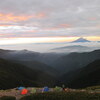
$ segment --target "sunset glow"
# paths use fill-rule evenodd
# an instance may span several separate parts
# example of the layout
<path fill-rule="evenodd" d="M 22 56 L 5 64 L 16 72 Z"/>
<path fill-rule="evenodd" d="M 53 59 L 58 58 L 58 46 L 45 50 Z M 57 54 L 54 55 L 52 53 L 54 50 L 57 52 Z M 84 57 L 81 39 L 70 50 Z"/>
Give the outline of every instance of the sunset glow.
<path fill-rule="evenodd" d="M 25 38 L 0 38 L 0 45 L 6 45 L 10 44 L 8 45 L 13 44 L 20 44 L 33 43 L 57 43 L 70 42 L 75 40 L 79 38 L 80 37 L 41 37 L 43 38 L 39 37 L 31 38 L 27 38 L 23 37 Z M 96 36 L 92 37 L 84 37 L 87 39 L 93 41 L 99 41 L 100 39 L 100 37 L 94 37 Z"/>
<path fill-rule="evenodd" d="M 0 13 L 0 21 L 5 22 L 12 22 L 10 21 L 14 22 L 23 21 L 27 20 L 33 16 L 16 16 L 12 14 L 4 14 Z"/>
<path fill-rule="evenodd" d="M 89 5 L 87 5 L 87 1 L 85 0 L 85 2 L 81 1 L 77 1 L 79 5 L 75 4 L 72 3 L 75 1 L 69 2 L 65 1 L 67 0 L 60 1 L 62 0 L 57 0 L 53 1 L 49 0 L 40 1 L 42 0 L 35 1 L 37 0 L 30 0 L 26 1 L 22 0 L 20 2 L 16 0 L 8 0 L 6 1 L 2 1 L 2 3 L 0 5 L 0 44 L 4 45 L 5 44 L 12 44 L 31 43 L 42 43 L 69 42 L 81 37 L 83 37 L 91 41 L 100 41 L 100 16 L 100 12 L 99 1 L 98 3 L 94 1 L 92 3 L 91 1 L 91 6 Z M 74 5 L 73 6 L 68 6 L 71 5 Z"/>
<path fill-rule="evenodd" d="M 78 37 L 68 37 L 70 38 L 62 37 L 54 37 L 56 38 L 52 37 L 41 37 L 43 38 L 40 37 L 36 38 L 38 37 L 34 38 L 8 38 L 0 39 L 0 45 L 11 44 L 17 44 L 30 43 L 50 43 L 63 42 L 67 42 L 77 38 Z"/>

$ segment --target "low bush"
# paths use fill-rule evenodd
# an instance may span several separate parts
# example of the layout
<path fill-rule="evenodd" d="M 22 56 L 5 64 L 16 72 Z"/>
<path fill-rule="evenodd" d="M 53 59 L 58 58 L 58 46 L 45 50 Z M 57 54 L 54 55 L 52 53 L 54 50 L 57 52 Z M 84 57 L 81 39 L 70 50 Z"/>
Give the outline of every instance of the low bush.
<path fill-rule="evenodd" d="M 0 98 L 0 100 L 16 100 L 16 98 L 12 96 L 4 96 Z"/>
<path fill-rule="evenodd" d="M 100 100 L 100 94 L 93 93 L 93 94 L 86 92 L 56 92 L 54 93 L 43 93 L 35 94 L 28 96 L 23 97 L 19 100 Z"/>

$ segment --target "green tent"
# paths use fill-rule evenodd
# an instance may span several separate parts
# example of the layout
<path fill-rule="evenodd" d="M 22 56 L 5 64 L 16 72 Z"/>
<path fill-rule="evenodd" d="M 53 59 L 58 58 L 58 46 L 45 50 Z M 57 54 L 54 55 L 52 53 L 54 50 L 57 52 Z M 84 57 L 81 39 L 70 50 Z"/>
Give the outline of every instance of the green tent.
<path fill-rule="evenodd" d="M 62 91 L 62 88 L 57 86 L 56 86 L 54 89 L 54 91 L 59 91 L 57 92 Z"/>
<path fill-rule="evenodd" d="M 36 94 L 36 88 L 32 88 L 30 93 L 34 94 L 35 92 Z"/>

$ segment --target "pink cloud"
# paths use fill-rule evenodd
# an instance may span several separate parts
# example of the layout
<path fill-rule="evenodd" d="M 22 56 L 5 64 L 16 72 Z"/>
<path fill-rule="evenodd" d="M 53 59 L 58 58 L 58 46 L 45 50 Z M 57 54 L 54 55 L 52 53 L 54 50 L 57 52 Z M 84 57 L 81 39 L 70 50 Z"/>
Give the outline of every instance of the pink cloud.
<path fill-rule="evenodd" d="M 36 14 L 35 15 L 34 13 L 33 18 L 38 18 L 36 19 L 41 18 L 45 18 L 47 16 L 46 13 L 42 12 Z"/>
<path fill-rule="evenodd" d="M 92 17 L 88 19 L 94 21 L 98 19 L 96 17 Z"/>
<path fill-rule="evenodd" d="M 10 13 L 11 14 L 4 14 L 0 13 L 0 21 L 11 22 L 12 20 L 12 22 L 25 21 L 31 18 L 33 17 L 29 15 L 22 15 L 16 16 Z"/>
<path fill-rule="evenodd" d="M 61 24 L 57 27 L 66 28 L 68 28 L 72 26 L 71 24 Z"/>

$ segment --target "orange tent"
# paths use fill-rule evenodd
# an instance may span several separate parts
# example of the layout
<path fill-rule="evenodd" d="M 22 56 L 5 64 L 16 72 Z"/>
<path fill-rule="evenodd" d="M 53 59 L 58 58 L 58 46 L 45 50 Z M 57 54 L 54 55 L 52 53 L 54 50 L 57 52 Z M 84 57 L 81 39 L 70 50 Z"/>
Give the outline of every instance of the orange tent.
<path fill-rule="evenodd" d="M 21 92 L 22 96 L 23 95 L 28 93 L 28 90 L 27 89 L 23 89 Z"/>

